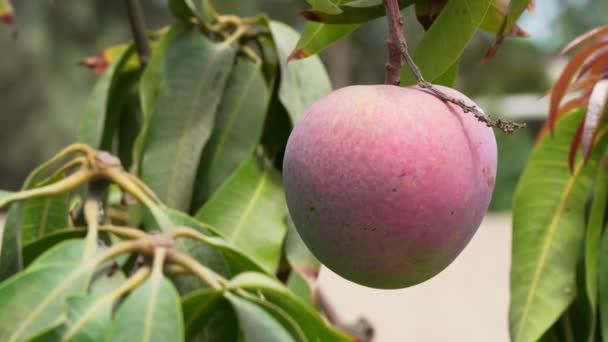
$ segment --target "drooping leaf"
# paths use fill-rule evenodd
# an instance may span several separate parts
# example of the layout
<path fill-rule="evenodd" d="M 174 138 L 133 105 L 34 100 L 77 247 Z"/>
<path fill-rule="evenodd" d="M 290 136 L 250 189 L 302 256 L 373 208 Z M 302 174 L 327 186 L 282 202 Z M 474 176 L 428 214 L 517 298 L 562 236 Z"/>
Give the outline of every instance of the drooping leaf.
<path fill-rule="evenodd" d="M 288 61 L 305 59 L 314 56 L 330 46 L 340 39 L 346 37 L 357 29 L 361 25 L 357 24 L 329 24 L 312 22 L 308 22 L 305 27 L 295 46 L 296 47 L 290 46 L 290 52 L 287 58 Z"/>
<path fill-rule="evenodd" d="M 23 216 L 22 217 L 21 232 L 22 244 L 27 244 L 54 232 L 61 229 L 68 227 L 68 193 L 58 194 L 58 195 L 35 198 L 22 203 Z M 46 185 L 63 179 L 62 175 L 51 179 L 39 186 Z"/>
<path fill-rule="evenodd" d="M 262 274 L 256 273 L 244 273 L 232 279 L 228 284 L 228 288 L 235 289 L 242 289 L 261 292 L 265 299 L 276 305 L 296 321 L 306 335 L 309 341 L 351 341 L 352 339 L 341 332 L 328 325 L 315 310 L 293 294 L 279 282 Z"/>
<path fill-rule="evenodd" d="M 313 56 L 305 60 L 288 62 L 288 57 L 290 53 L 294 48 L 298 39 L 298 34 L 291 27 L 279 22 L 274 21 L 269 24 L 277 50 L 281 72 L 281 77 L 279 89 L 279 99 L 288 111 L 293 123 L 297 122 L 307 107 L 322 96 L 328 94 L 331 90 L 331 84 L 324 67 L 318 56 Z"/>
<path fill-rule="evenodd" d="M 445 6 L 433 24 L 413 51 L 412 56 L 427 81 L 432 82 L 447 71 L 460 57 L 464 49 L 479 27 L 484 18 L 492 0 L 451 0 Z M 401 72 L 401 85 L 407 85 L 416 84 L 415 79 L 406 65 Z"/>
<path fill-rule="evenodd" d="M 86 57 L 80 61 L 80 64 L 94 70 L 96 74 L 102 75 L 107 68 L 121 58 L 130 47 L 132 44 L 124 43 L 122 44 L 114 45 L 106 48 L 94 56 Z M 127 60 L 122 67 L 122 71 L 125 72 L 133 71 L 140 68 L 138 56 L 135 54 L 130 54 Z"/>
<path fill-rule="evenodd" d="M 369 3 L 362 3 L 358 1 L 346 3 L 339 8 L 343 11 L 342 12 L 334 15 L 314 10 L 306 10 L 299 13 L 300 16 L 309 21 L 330 24 L 361 24 L 377 18 L 385 16 L 385 9 L 381 0 L 379 1 L 373 1 Z M 412 4 L 414 0 L 398 0 L 400 9 L 406 8 Z"/>
<path fill-rule="evenodd" d="M 593 154 L 586 166 L 582 161 L 577 162 L 571 174 L 567 161 L 568 148 L 573 137 L 577 123 L 581 120 L 582 112 L 577 112 L 566 116 L 558 122 L 554 137 L 545 136 L 534 149 L 516 190 L 513 209 L 513 233 L 511 283 L 510 329 L 512 340 L 518 342 L 535 341 L 550 327 L 571 302 L 575 294 L 575 280 L 576 260 L 582 240 L 585 221 L 584 207 L 591 185 L 598 154 Z"/>
<path fill-rule="evenodd" d="M 184 332 L 183 319 L 179 296 L 173 285 L 162 273 L 155 270 L 145 283 L 132 292 L 121 305 L 115 315 L 108 338 L 113 341 L 157 341 L 161 342 L 168 341 L 184 341 Z"/>
<path fill-rule="evenodd" d="M 11 4 L 10 0 L 0 0 L 0 21 L 12 29 L 15 33 L 17 29 L 15 21 L 15 15 L 14 10 Z"/>
<path fill-rule="evenodd" d="M 281 248 L 287 227 L 284 219 L 286 215 L 286 208 L 280 175 L 269 165 L 253 155 L 241 165 L 196 214 L 196 218 L 217 228 L 228 240 L 247 253 L 267 271 L 273 273 L 276 269 L 280 256 Z"/>
<path fill-rule="evenodd" d="M 494 0 L 490 5 L 490 6 L 483 21 L 480 26 L 480 29 L 487 32 L 496 33 L 500 33 L 505 19 L 507 14 L 508 8 L 508 2 L 501 0 Z M 511 31 L 510 35 L 515 36 L 526 36 L 529 34 L 525 30 L 517 25 L 514 25 Z"/>
<path fill-rule="evenodd" d="M 256 63 L 247 58 L 239 57 L 231 73 L 218 108 L 215 120 L 215 126 L 208 142 L 204 147 L 200 164 L 198 168 L 194 190 L 192 207 L 195 211 L 208 199 L 237 167 L 254 152 L 261 136 L 265 117 L 269 105 L 270 94 L 265 82 L 260 63 Z"/>
<path fill-rule="evenodd" d="M 226 292 L 225 296 L 231 303 L 235 311 L 238 318 L 239 326 L 241 332 L 244 337 L 245 341 L 255 341 L 284 342 L 295 341 L 286 329 L 266 311 L 257 305 L 251 302 Z"/>
<path fill-rule="evenodd" d="M 89 145 L 95 148 L 104 148 L 108 150 L 114 127 L 116 114 L 114 111 L 121 106 L 124 99 L 122 86 L 129 81 L 121 78 L 123 66 L 126 64 L 133 52 L 133 48 L 128 48 L 120 53 L 119 57 L 106 69 L 96 83 L 90 96 L 81 119 L 81 123 L 78 134 L 78 141 Z"/>
<path fill-rule="evenodd" d="M 598 265 L 602 234 L 605 219 L 605 215 L 608 193 L 608 161 L 605 157 L 600 160 L 595 179 L 594 193 L 593 200 L 586 229 L 584 267 L 585 265 L 585 284 L 586 294 L 591 311 L 592 321 L 594 322 L 597 315 L 598 281 Z"/>
<path fill-rule="evenodd" d="M 305 245 L 297 231 L 291 219 L 288 219 L 288 227 L 289 227 L 284 245 L 286 258 L 293 271 L 297 272 L 305 281 L 310 293 L 313 294 L 316 286 L 316 281 L 318 277 L 321 265 L 321 264 Z"/>
<path fill-rule="evenodd" d="M 587 110 L 584 120 L 584 123 L 582 135 L 582 144 L 584 159 L 587 160 L 590 156 L 593 143 L 597 135 L 597 133 L 608 109 L 608 80 L 600 80 L 594 86 L 588 101 Z"/>
<path fill-rule="evenodd" d="M 162 52 L 164 56 L 160 61 L 153 57 L 145 72 L 142 87 L 142 99 L 144 111 L 144 121 L 149 114 L 149 128 L 146 135 L 141 167 L 141 177 L 158 195 L 168 206 L 183 210 L 189 210 L 196 171 L 203 147 L 210 136 L 217 106 L 220 100 L 235 54 L 235 47 L 228 43 L 216 43 L 200 33 L 194 26 L 186 29 L 171 29 L 180 32 L 167 34 L 170 40 L 166 50 Z M 146 73 L 153 75 L 146 77 Z"/>
<path fill-rule="evenodd" d="M 200 262 L 221 274 L 227 276 L 235 275 L 241 272 L 248 271 L 255 271 L 264 272 L 262 267 L 255 261 L 235 247 L 232 243 L 226 241 L 222 234 L 218 232 L 209 225 L 201 222 L 194 218 L 183 213 L 169 209 L 165 209 L 173 223 L 177 226 L 185 226 L 196 230 L 207 236 L 207 243 L 190 240 L 182 240 L 183 247 L 186 252 Z"/>
<path fill-rule="evenodd" d="M 65 242 L 48 251 L 39 258 L 44 260 L 35 267 L 31 267 L 0 284 L 0 300 L 2 304 L 0 308 L 0 340 L 6 341 L 17 340 L 23 340 L 55 325 L 57 319 L 63 311 L 65 300 L 70 296 L 84 292 L 94 269 L 94 264 L 90 262 L 93 255 L 82 240 Z M 72 253 L 75 249 L 79 249 L 82 253 L 73 258 Z"/>
<path fill-rule="evenodd" d="M 608 41 L 604 42 L 601 41 L 587 46 L 582 49 L 574 56 L 572 58 L 562 72 L 559 78 L 555 83 L 551 92 L 549 113 L 547 122 L 551 132 L 556 121 L 560 103 L 567 91 L 569 85 L 576 72 L 587 58 L 593 54 L 598 49 L 608 45 Z"/>
<path fill-rule="evenodd" d="M 608 34 L 608 26 L 600 26 L 589 31 L 579 36 L 575 39 L 570 42 L 566 47 L 564 47 L 560 53 L 560 55 L 564 55 L 581 46 L 597 38 Z"/>
<path fill-rule="evenodd" d="M 23 246 L 23 266 L 26 267 L 34 260 L 44 252 L 60 242 L 71 239 L 84 237 L 86 230 L 82 229 L 76 229 L 72 228 L 68 229 L 58 230 L 39 239 L 28 243 Z"/>

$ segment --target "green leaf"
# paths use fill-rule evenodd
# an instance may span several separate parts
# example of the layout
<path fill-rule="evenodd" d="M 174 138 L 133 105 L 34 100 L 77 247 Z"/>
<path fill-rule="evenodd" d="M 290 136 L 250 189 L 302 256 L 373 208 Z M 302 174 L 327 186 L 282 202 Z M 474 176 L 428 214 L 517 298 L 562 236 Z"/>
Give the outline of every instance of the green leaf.
<path fill-rule="evenodd" d="M 4 224 L 0 233 L 1 238 L 0 253 L 0 282 L 21 270 L 23 266 L 23 259 L 21 249 L 21 242 L 19 222 L 20 220 L 20 204 L 16 203 L 11 206 L 6 217 Z"/>
<path fill-rule="evenodd" d="M 22 340 L 56 324 L 57 319 L 63 311 L 65 301 L 69 296 L 84 292 L 94 269 L 94 265 L 89 258 L 94 254 L 88 252 L 84 241 L 80 240 L 75 242 L 65 242 L 53 248 L 38 259 L 47 259 L 35 267 L 31 267 L 0 284 L 0 341 Z M 74 262 L 72 252 L 77 244 L 81 253 Z M 51 253 L 53 257 L 47 258 Z"/>
<path fill-rule="evenodd" d="M 264 122 L 270 99 L 270 93 L 266 85 L 261 68 L 261 63 L 254 62 L 247 58 L 239 57 L 230 75 L 228 82 L 217 111 L 213 133 L 203 150 L 202 157 L 197 173 L 194 191 L 192 208 L 197 209 L 211 196 L 234 170 L 249 156 L 253 153 L 261 137 Z"/>
<path fill-rule="evenodd" d="M 511 30 L 519 18 L 525 10 L 529 4 L 531 0 L 511 0 L 509 3 L 509 10 L 505 19 L 505 22 L 501 33 L 508 34 Z"/>
<path fill-rule="evenodd" d="M 262 293 L 265 299 L 276 305 L 280 308 L 297 322 L 305 334 L 309 341 L 353 341 L 351 338 L 329 326 L 325 322 L 315 310 L 293 294 L 279 282 L 262 274 L 249 272 L 241 274 L 231 280 L 228 284 L 228 289 L 244 289 Z"/>
<path fill-rule="evenodd" d="M 143 284 L 130 294 L 125 301 L 119 308 L 114 318 L 108 340 L 115 341 L 157 341 L 161 342 L 168 341 L 184 341 L 184 330 L 182 313 L 179 296 L 172 284 L 162 273 L 153 271 L 152 275 Z"/>
<path fill-rule="evenodd" d="M 197 213 L 195 217 L 199 220 L 215 227 L 231 242 L 248 254 L 269 272 L 273 273 L 276 269 L 280 256 L 281 248 L 286 231 L 285 219 L 286 215 L 286 208 L 280 175 L 270 166 L 253 155 L 251 158 L 244 162 Z"/>
<path fill-rule="evenodd" d="M 117 131 L 117 156 L 119 157 L 124 168 L 127 169 L 131 167 L 133 160 L 133 147 L 138 134 L 141 129 L 142 122 L 141 106 L 139 96 L 137 89 L 138 83 L 134 82 L 131 90 L 119 116 L 119 119 Z"/>
<path fill-rule="evenodd" d="M 289 54 L 294 48 L 298 39 L 298 33 L 288 26 L 280 22 L 272 21 L 269 25 L 276 46 L 281 70 L 281 79 L 279 89 L 279 98 L 281 102 L 287 110 L 293 123 L 297 122 L 302 115 L 305 109 L 314 102 L 331 91 L 331 86 L 329 78 L 321 61 L 318 56 L 314 56 L 305 60 L 288 62 L 288 58 Z"/>
<path fill-rule="evenodd" d="M 606 207 L 608 196 L 608 159 L 604 158 L 600 160 L 600 165 L 597 170 L 597 174 L 595 178 L 594 195 L 590 213 L 586 228 L 585 247 L 585 256 L 584 260 L 585 266 L 585 276 L 586 294 L 590 304 L 593 316 L 596 316 L 597 299 L 598 265 L 602 232 L 606 215 Z"/>
<path fill-rule="evenodd" d="M 454 84 L 458 75 L 459 63 L 459 61 L 456 61 L 446 72 L 433 81 L 434 84 L 447 86 L 452 88 Z"/>
<path fill-rule="evenodd" d="M 213 16 L 215 12 L 209 1 L 210 0 L 199 0 L 199 7 L 191 0 L 169 0 L 169 7 L 173 15 L 178 18 L 188 22 L 193 18 L 210 23 L 214 20 Z"/>
<path fill-rule="evenodd" d="M 302 34 L 294 48 L 293 45 L 288 45 L 290 53 L 287 58 L 290 60 L 299 60 L 314 56 L 330 46 L 338 40 L 347 36 L 356 30 L 361 25 L 357 24 L 330 24 L 311 22 L 307 22 Z"/>
<path fill-rule="evenodd" d="M 133 48 L 132 47 L 123 51 L 119 56 L 103 73 L 96 82 L 85 108 L 84 112 L 81 118 L 81 125 L 78 134 L 78 141 L 89 145 L 94 148 L 105 149 L 107 150 L 111 148 L 111 141 L 116 124 L 117 114 L 117 109 L 121 106 L 124 101 L 125 97 L 124 87 L 128 87 L 131 81 L 121 75 L 121 70 L 126 63 L 133 52 Z"/>
<path fill-rule="evenodd" d="M 209 225 L 199 221 L 195 218 L 175 210 L 167 209 L 165 211 L 176 226 L 185 226 L 196 230 L 209 237 L 207 243 L 191 240 L 181 240 L 178 244 L 183 242 L 183 250 L 203 264 L 211 268 L 222 275 L 231 276 L 246 271 L 252 271 L 265 272 L 262 266 L 245 254 L 231 243 L 225 240 L 222 234 L 214 229 Z"/>
<path fill-rule="evenodd" d="M 608 267 L 605 266 L 608 265 L 608 234 L 604 233 L 602 237 L 599 256 L 599 263 L 600 267 L 598 269 L 599 287 L 598 285 L 599 297 L 598 306 L 599 310 L 600 320 L 601 335 L 605 341 L 608 334 Z"/>
<path fill-rule="evenodd" d="M 24 245 L 43 237 L 58 230 L 68 227 L 68 217 L 69 213 L 68 204 L 68 193 L 58 194 L 58 195 L 35 198 L 26 201 L 22 203 L 23 214 L 21 228 L 21 238 Z M 38 186 L 46 185 L 63 179 L 63 176 L 58 176 L 50 179 L 42 184 L 38 184 Z"/>
<path fill-rule="evenodd" d="M 165 50 L 160 52 L 165 56 L 159 61 L 153 57 L 144 74 L 142 93 L 145 118 L 149 114 L 149 126 L 141 166 L 141 177 L 158 195 L 168 206 L 185 211 L 190 208 L 192 190 L 199 160 L 204 146 L 210 136 L 216 110 L 230 70 L 232 68 L 235 49 L 230 43 L 216 43 L 200 33 L 199 28 L 191 27 L 187 29 L 171 29 L 180 31 L 174 35 L 171 31 L 167 35 L 170 41 Z M 153 80 L 145 75 L 149 73 L 154 74 Z"/>
<path fill-rule="evenodd" d="M 484 18 L 492 0 L 452 0 L 447 3 L 414 50 L 412 57 L 427 81 L 432 82 L 447 71 L 460 57 L 464 49 L 477 30 Z M 406 65 L 401 72 L 401 85 L 407 85 L 416 84 L 415 79 Z"/>
<path fill-rule="evenodd" d="M 330 0 L 307 0 L 308 3 L 316 10 L 321 11 L 325 13 L 332 14 L 338 14 L 342 12 L 342 11 L 338 5 L 343 1 L 339 0 L 334 1 Z"/>
<path fill-rule="evenodd" d="M 313 22 L 319 22 L 329 24 L 360 24 L 385 16 L 385 9 L 382 0 L 376 1 L 359 1 L 349 2 L 341 6 L 340 8 L 342 12 L 338 14 L 328 14 L 320 11 L 310 10 L 300 12 L 300 15 L 306 19 Z M 410 6 L 413 2 L 413 0 L 398 0 L 399 6 L 402 9 Z"/>
<path fill-rule="evenodd" d="M 238 322 L 234 310 L 228 301 L 215 289 L 206 288 L 195 291 L 183 298 L 182 303 L 187 341 L 236 341 L 238 336 Z"/>
<path fill-rule="evenodd" d="M 268 313 L 257 305 L 251 302 L 226 292 L 225 296 L 230 302 L 234 308 L 238 318 L 240 329 L 245 341 L 253 341 L 282 342 L 295 341 L 283 326 Z"/>
<path fill-rule="evenodd" d="M 110 295 L 106 296 L 94 295 L 76 295 L 68 298 L 66 302 L 67 310 L 67 319 L 62 330 L 61 336 L 61 340 L 78 341 L 102 341 L 110 329 L 112 309 L 115 299 Z"/>
<path fill-rule="evenodd" d="M 289 227 L 285 242 L 285 254 L 291 268 L 305 281 L 310 293 L 312 292 L 315 287 L 316 281 L 320 270 L 321 264 L 305 245 L 297 231 L 291 219 L 288 219 Z"/>
<path fill-rule="evenodd" d="M 537 145 L 520 180 L 515 194 L 513 212 L 513 239 L 512 252 L 510 327 L 512 340 L 516 342 L 535 341 L 545 332 L 568 306 L 574 298 L 576 261 L 582 241 L 585 222 L 584 206 L 592 184 L 592 178 L 597 159 L 597 153 L 591 158 L 586 166 L 580 161 L 571 173 L 567 164 L 569 147 L 582 113 L 577 112 L 563 118 L 558 124 L 553 139 L 548 134 Z"/>
<path fill-rule="evenodd" d="M 35 259 L 50 248 L 63 241 L 77 238 L 81 238 L 85 236 L 87 232 L 85 229 L 80 229 L 70 228 L 68 229 L 59 230 L 47 235 L 40 239 L 28 243 L 23 246 L 23 264 L 25 268 Z"/>

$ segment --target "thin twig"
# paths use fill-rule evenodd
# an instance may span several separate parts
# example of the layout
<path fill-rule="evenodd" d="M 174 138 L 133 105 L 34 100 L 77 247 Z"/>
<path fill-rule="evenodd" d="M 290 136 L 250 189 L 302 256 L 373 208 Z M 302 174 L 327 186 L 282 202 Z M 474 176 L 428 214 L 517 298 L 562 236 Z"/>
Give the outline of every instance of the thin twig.
<path fill-rule="evenodd" d="M 140 63 L 141 69 L 145 68 L 150 56 L 151 51 L 146 31 L 145 21 L 142 8 L 138 0 L 125 0 L 127 9 L 127 13 L 132 33 L 135 43 Z"/>
<path fill-rule="evenodd" d="M 399 7 L 398 0 L 384 0 L 385 9 L 388 21 L 389 29 L 389 37 L 387 42 L 388 50 L 388 61 L 386 65 L 385 84 L 400 85 L 400 71 L 404 61 L 414 76 L 420 88 L 426 89 L 436 96 L 444 102 L 452 103 L 462 108 L 463 112 L 468 113 L 472 113 L 479 121 L 484 123 L 490 127 L 496 127 L 507 133 L 511 133 L 516 129 L 525 127 L 525 123 L 520 123 L 504 120 L 500 118 L 493 119 L 484 113 L 480 108 L 475 105 L 467 105 L 463 100 L 455 98 L 447 94 L 435 87 L 424 79 L 420 70 L 415 63 L 409 53 L 407 42 L 403 34 L 403 21 Z"/>

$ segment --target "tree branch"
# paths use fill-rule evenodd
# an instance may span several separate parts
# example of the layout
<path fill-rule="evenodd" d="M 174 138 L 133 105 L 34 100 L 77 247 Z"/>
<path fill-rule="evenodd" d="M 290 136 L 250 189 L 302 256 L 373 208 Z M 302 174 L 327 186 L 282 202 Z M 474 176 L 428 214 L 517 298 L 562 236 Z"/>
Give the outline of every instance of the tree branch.
<path fill-rule="evenodd" d="M 142 70 L 146 66 L 150 56 L 151 51 L 146 31 L 145 21 L 142 8 L 138 0 L 126 0 L 127 13 L 132 33 L 135 43 L 140 63 Z"/>
<path fill-rule="evenodd" d="M 452 103 L 462 108 L 464 113 L 472 113 L 479 121 L 484 123 L 490 127 L 495 127 L 500 129 L 506 133 L 511 133 L 516 129 L 525 127 L 525 123 L 518 123 L 504 120 L 500 118 L 494 119 L 491 118 L 475 105 L 467 105 L 463 100 L 455 98 L 446 94 L 424 79 L 420 70 L 415 63 L 409 53 L 407 42 L 403 34 L 403 21 L 399 7 L 398 0 L 384 0 L 384 4 L 389 28 L 389 35 L 387 43 L 388 49 L 388 61 L 386 65 L 385 78 L 385 84 L 396 85 L 400 85 L 400 71 L 405 61 L 416 80 L 419 87 L 429 91 L 444 102 Z"/>

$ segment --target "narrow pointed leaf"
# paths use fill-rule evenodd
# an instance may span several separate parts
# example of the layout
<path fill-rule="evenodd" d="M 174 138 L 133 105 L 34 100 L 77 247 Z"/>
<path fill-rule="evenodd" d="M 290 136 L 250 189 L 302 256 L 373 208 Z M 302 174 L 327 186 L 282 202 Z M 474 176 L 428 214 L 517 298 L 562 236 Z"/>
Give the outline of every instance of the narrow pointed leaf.
<path fill-rule="evenodd" d="M 357 24 L 329 24 L 312 22 L 308 22 L 305 27 L 300 38 L 297 40 L 297 44 L 293 47 L 288 56 L 287 60 L 299 60 L 314 56 L 330 46 L 340 39 L 346 37 L 357 29 L 361 25 Z"/>
<path fill-rule="evenodd" d="M 339 8 L 343 11 L 339 14 L 330 14 L 314 10 L 306 10 L 299 13 L 300 16 L 309 21 L 330 24 L 360 24 L 385 16 L 385 9 L 382 0 L 367 4 L 363 4 L 367 6 L 354 6 L 358 4 L 349 2 Z M 401 9 L 408 7 L 413 3 L 413 0 L 399 0 L 398 2 Z"/>
<path fill-rule="evenodd" d="M 215 117 L 215 126 L 208 142 L 204 147 L 200 164 L 198 168 L 194 190 L 192 208 L 197 209 L 211 196 L 234 170 L 249 156 L 253 153 L 260 139 L 270 98 L 270 93 L 266 85 L 260 63 L 256 63 L 245 57 L 239 57 L 230 75 Z"/>
<path fill-rule="evenodd" d="M 507 35 L 514 27 L 516 22 L 520 17 L 525 10 L 530 7 L 531 0 L 509 0 L 509 7 L 505 21 L 502 26 L 502 30 L 498 35 Z"/>
<path fill-rule="evenodd" d="M 437 18 L 418 44 L 413 52 L 412 57 L 417 64 L 426 80 L 432 82 L 447 71 L 460 57 L 464 49 L 479 27 L 484 18 L 492 0 L 451 0 L 445 6 Z M 401 85 L 407 85 L 416 84 L 415 79 L 406 65 L 401 72 Z"/>
<path fill-rule="evenodd" d="M 264 298 L 279 307 L 297 322 L 305 334 L 309 341 L 352 341 L 352 339 L 328 325 L 322 318 L 317 311 L 297 297 L 278 281 L 262 274 L 249 272 L 241 274 L 231 280 L 228 285 L 229 288 L 250 290 L 255 292 L 259 291 L 263 294 Z"/>
<path fill-rule="evenodd" d="M 577 112 L 564 117 L 557 123 L 554 137 L 545 136 L 536 147 L 520 180 L 515 194 L 513 212 L 513 237 L 512 252 L 510 323 L 511 339 L 516 342 L 536 341 L 553 324 L 574 298 L 576 262 L 583 236 L 585 221 L 584 206 L 591 187 L 598 154 L 593 154 L 586 165 L 581 161 L 577 162 L 572 173 L 568 169 L 567 158 L 568 151 L 577 124 L 581 119 L 583 113 Z"/>
<path fill-rule="evenodd" d="M 146 79 L 142 82 L 147 83 L 142 89 L 147 95 L 142 94 L 144 113 L 150 109 L 149 130 L 146 135 L 141 167 L 141 177 L 158 195 L 168 206 L 181 210 L 189 210 L 196 171 L 203 147 L 209 138 L 213 127 L 214 116 L 230 70 L 232 66 L 236 48 L 228 43 L 216 43 L 200 33 L 197 28 L 192 27 L 183 31 L 171 40 L 164 59 L 150 64 L 146 72 L 156 73 L 156 78 L 152 80 Z"/>
<path fill-rule="evenodd" d="M 107 68 L 123 56 L 126 51 L 130 48 L 130 44 L 125 43 L 108 47 L 104 49 L 96 55 L 87 57 L 81 60 L 80 64 L 94 70 L 96 74 L 102 75 Z M 135 54 L 130 54 L 127 61 L 123 64 L 122 71 L 124 72 L 133 71 L 140 68 L 138 56 Z"/>
<path fill-rule="evenodd" d="M 589 31 L 579 36 L 575 39 L 570 42 L 566 47 L 564 47 L 560 53 L 560 55 L 564 55 L 581 46 L 586 43 L 590 42 L 590 41 L 605 35 L 608 35 L 608 26 L 600 26 Z"/>
<path fill-rule="evenodd" d="M 508 5 L 504 2 L 500 0 L 492 2 L 484 19 L 480 26 L 480 29 L 487 32 L 496 33 L 500 33 L 506 16 L 506 12 L 509 8 L 505 8 L 504 9 L 499 6 L 503 4 Z M 521 36 L 526 36 L 528 35 L 526 31 L 517 25 L 514 25 L 510 35 Z"/>
<path fill-rule="evenodd" d="M 589 158 L 596 135 L 608 109 L 608 80 L 601 80 L 595 84 L 592 91 L 588 102 L 586 116 L 585 114 L 584 125 L 582 135 L 582 144 L 585 161 Z"/>
<path fill-rule="evenodd" d="M 306 108 L 321 97 L 327 94 L 331 91 L 331 84 L 325 69 L 318 56 L 314 56 L 302 61 L 293 61 L 288 64 L 288 57 L 290 53 L 294 48 L 298 39 L 298 34 L 291 27 L 279 22 L 274 21 L 269 24 L 276 46 L 281 70 L 281 77 L 279 89 L 279 99 L 288 112 L 293 123 L 297 122 Z"/>
<path fill-rule="evenodd" d="M 89 145 L 95 148 L 108 148 L 109 141 L 113 129 L 112 124 L 114 124 L 112 107 L 119 106 L 124 99 L 122 92 L 115 90 L 118 85 L 123 85 L 120 80 L 121 70 L 128 60 L 134 49 L 130 48 L 121 52 L 117 59 L 106 69 L 97 81 L 88 100 L 83 114 L 81 118 L 81 125 L 78 134 L 78 141 Z"/>
<path fill-rule="evenodd" d="M 238 318 L 240 330 L 246 341 L 288 342 L 295 341 L 284 327 L 268 313 L 263 309 L 257 305 L 251 302 L 228 293 L 225 296 L 230 302 L 234 308 Z"/>
<path fill-rule="evenodd" d="M 592 55 L 595 51 L 608 45 L 608 41 L 606 42 L 598 42 L 587 46 L 582 49 L 574 56 L 572 58 L 562 72 L 559 78 L 555 83 L 551 92 L 549 113 L 547 122 L 551 131 L 553 131 L 553 127 L 556 121 L 560 103 L 567 91 L 569 85 L 576 72 L 588 57 Z"/>
<path fill-rule="evenodd" d="M 109 340 L 115 341 L 157 341 L 161 342 L 168 341 L 184 341 L 184 332 L 183 319 L 179 296 L 176 290 L 168 279 L 163 276 L 162 272 L 155 272 L 139 287 L 129 295 L 116 312 L 109 335 Z"/>
<path fill-rule="evenodd" d="M 585 269 L 585 283 L 586 295 L 590 304 L 593 316 L 597 316 L 598 280 L 598 265 L 603 228 L 606 215 L 606 207 L 608 196 L 608 159 L 602 158 L 597 169 L 597 174 L 595 178 L 594 195 L 588 222 L 587 221 L 585 244 L 585 257 L 584 261 Z"/>
<path fill-rule="evenodd" d="M 234 173 L 196 214 L 196 218 L 217 228 L 231 242 L 248 254 L 267 271 L 274 273 L 277 267 L 280 256 L 281 248 L 286 231 L 286 208 L 280 175 L 273 168 L 253 155 L 239 167 Z"/>
<path fill-rule="evenodd" d="M 2 304 L 0 308 L 0 341 L 22 340 L 54 325 L 63 311 L 65 301 L 69 296 L 84 292 L 95 267 L 85 255 L 89 255 L 83 240 L 73 242 L 65 242 L 57 246 L 40 257 L 44 260 L 49 253 L 53 255 L 48 262 L 43 262 L 7 280 L 0 285 L 0 300 Z M 69 257 L 76 244 L 79 244 L 81 254 L 77 256 L 76 262 Z"/>

